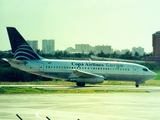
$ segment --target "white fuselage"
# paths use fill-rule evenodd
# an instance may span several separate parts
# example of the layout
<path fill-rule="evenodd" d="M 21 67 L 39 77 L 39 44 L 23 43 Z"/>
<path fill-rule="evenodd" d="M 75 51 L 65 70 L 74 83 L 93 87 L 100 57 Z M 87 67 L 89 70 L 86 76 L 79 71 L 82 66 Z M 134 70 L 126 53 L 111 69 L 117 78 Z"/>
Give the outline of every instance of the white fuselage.
<path fill-rule="evenodd" d="M 19 69 L 35 74 L 51 78 L 66 79 L 67 81 L 76 82 L 76 80 L 71 78 L 74 78 L 74 75 L 72 74 L 73 70 L 78 70 L 95 74 L 103 76 L 105 80 L 117 80 L 130 81 L 134 81 L 137 83 L 143 83 L 147 80 L 149 80 L 156 77 L 156 74 L 148 69 L 147 67 L 143 66 L 138 64 L 121 62 L 105 61 L 91 61 L 71 60 L 55 60 L 43 59 L 41 60 L 28 60 L 30 61 L 25 60 L 24 63 L 26 64 L 19 64 L 11 63 L 12 66 Z"/>

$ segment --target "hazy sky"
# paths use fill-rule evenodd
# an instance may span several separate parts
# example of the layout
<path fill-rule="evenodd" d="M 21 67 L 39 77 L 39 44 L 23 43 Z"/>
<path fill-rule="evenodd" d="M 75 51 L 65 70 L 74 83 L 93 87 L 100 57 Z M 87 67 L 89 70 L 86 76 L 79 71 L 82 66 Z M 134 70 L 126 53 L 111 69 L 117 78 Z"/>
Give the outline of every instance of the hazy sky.
<path fill-rule="evenodd" d="M 30 40 L 38 40 L 40 44 L 39 43 L 39 48 L 41 48 L 41 39 L 55 39 L 56 49 L 63 50 L 70 46 L 72 47 L 76 44 L 90 44 L 91 46 L 100 45 L 111 45 L 113 49 L 119 49 L 117 50 L 128 49 L 132 50 L 132 47 L 138 47 L 140 46 L 144 48 L 146 52 L 152 52 L 152 34 L 160 30 L 160 0 L 0 0 L 0 50 L 9 50 L 10 46 L 6 30 L 6 26 L 15 26 L 25 39 Z"/>

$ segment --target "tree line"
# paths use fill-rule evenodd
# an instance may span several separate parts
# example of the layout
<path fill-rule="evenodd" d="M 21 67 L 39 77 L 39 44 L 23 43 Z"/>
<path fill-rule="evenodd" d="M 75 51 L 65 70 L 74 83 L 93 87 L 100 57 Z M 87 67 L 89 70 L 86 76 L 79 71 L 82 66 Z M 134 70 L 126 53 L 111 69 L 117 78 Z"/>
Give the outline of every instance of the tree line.
<path fill-rule="evenodd" d="M 56 51 L 52 54 L 45 54 L 41 53 L 38 49 L 37 53 L 38 51 L 38 54 L 42 56 L 42 57 L 49 58 L 63 59 L 66 58 L 90 58 L 91 55 L 94 55 L 98 57 L 111 58 L 125 59 L 134 60 L 143 60 L 147 57 L 153 56 L 152 55 L 152 53 L 144 53 L 143 55 L 139 55 L 139 53 L 137 52 L 136 51 L 133 55 L 131 51 L 127 51 L 126 53 L 122 54 L 118 54 L 117 52 L 109 53 L 105 53 L 102 51 L 99 53 L 95 54 L 95 53 L 91 51 L 88 53 L 83 53 L 85 52 L 79 53 L 70 53 L 66 51 Z M 12 56 L 11 51 L 0 51 L 0 58 L 13 58 L 13 54 Z"/>
<path fill-rule="evenodd" d="M 59 59 L 68 58 L 90 58 L 91 55 L 94 55 L 98 57 L 111 58 L 123 59 L 134 60 L 143 60 L 147 57 L 153 56 L 152 55 L 152 53 L 145 53 L 142 55 L 141 55 L 137 52 L 136 51 L 133 55 L 132 52 L 128 51 L 126 53 L 122 54 L 118 54 L 117 52 L 109 53 L 104 53 L 102 50 L 100 53 L 96 54 L 95 53 L 91 51 L 88 53 L 87 54 L 83 52 L 81 53 L 70 53 L 66 51 L 57 51 L 53 54 L 41 54 L 40 52 L 40 55 L 46 58 L 55 58 Z"/>

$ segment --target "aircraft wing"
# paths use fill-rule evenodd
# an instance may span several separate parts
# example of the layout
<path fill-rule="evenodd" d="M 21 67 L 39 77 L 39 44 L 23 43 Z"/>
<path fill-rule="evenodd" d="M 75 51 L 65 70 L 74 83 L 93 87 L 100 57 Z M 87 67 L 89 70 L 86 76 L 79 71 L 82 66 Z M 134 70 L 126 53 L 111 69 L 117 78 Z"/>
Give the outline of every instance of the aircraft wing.
<path fill-rule="evenodd" d="M 88 72 L 77 70 L 73 70 L 73 74 L 78 77 L 85 78 L 93 78 L 97 77 L 104 78 L 103 76 L 95 74 Z"/>

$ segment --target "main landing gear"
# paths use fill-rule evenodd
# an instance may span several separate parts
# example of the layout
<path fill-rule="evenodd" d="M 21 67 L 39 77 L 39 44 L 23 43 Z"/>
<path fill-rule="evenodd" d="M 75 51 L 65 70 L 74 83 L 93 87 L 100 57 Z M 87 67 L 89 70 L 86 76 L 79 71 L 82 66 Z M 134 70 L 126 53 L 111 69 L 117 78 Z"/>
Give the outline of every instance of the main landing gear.
<path fill-rule="evenodd" d="M 85 85 L 85 83 L 76 82 L 76 85 L 80 87 L 84 87 Z"/>
<path fill-rule="evenodd" d="M 138 89 L 139 85 L 137 82 L 135 85 Z"/>

